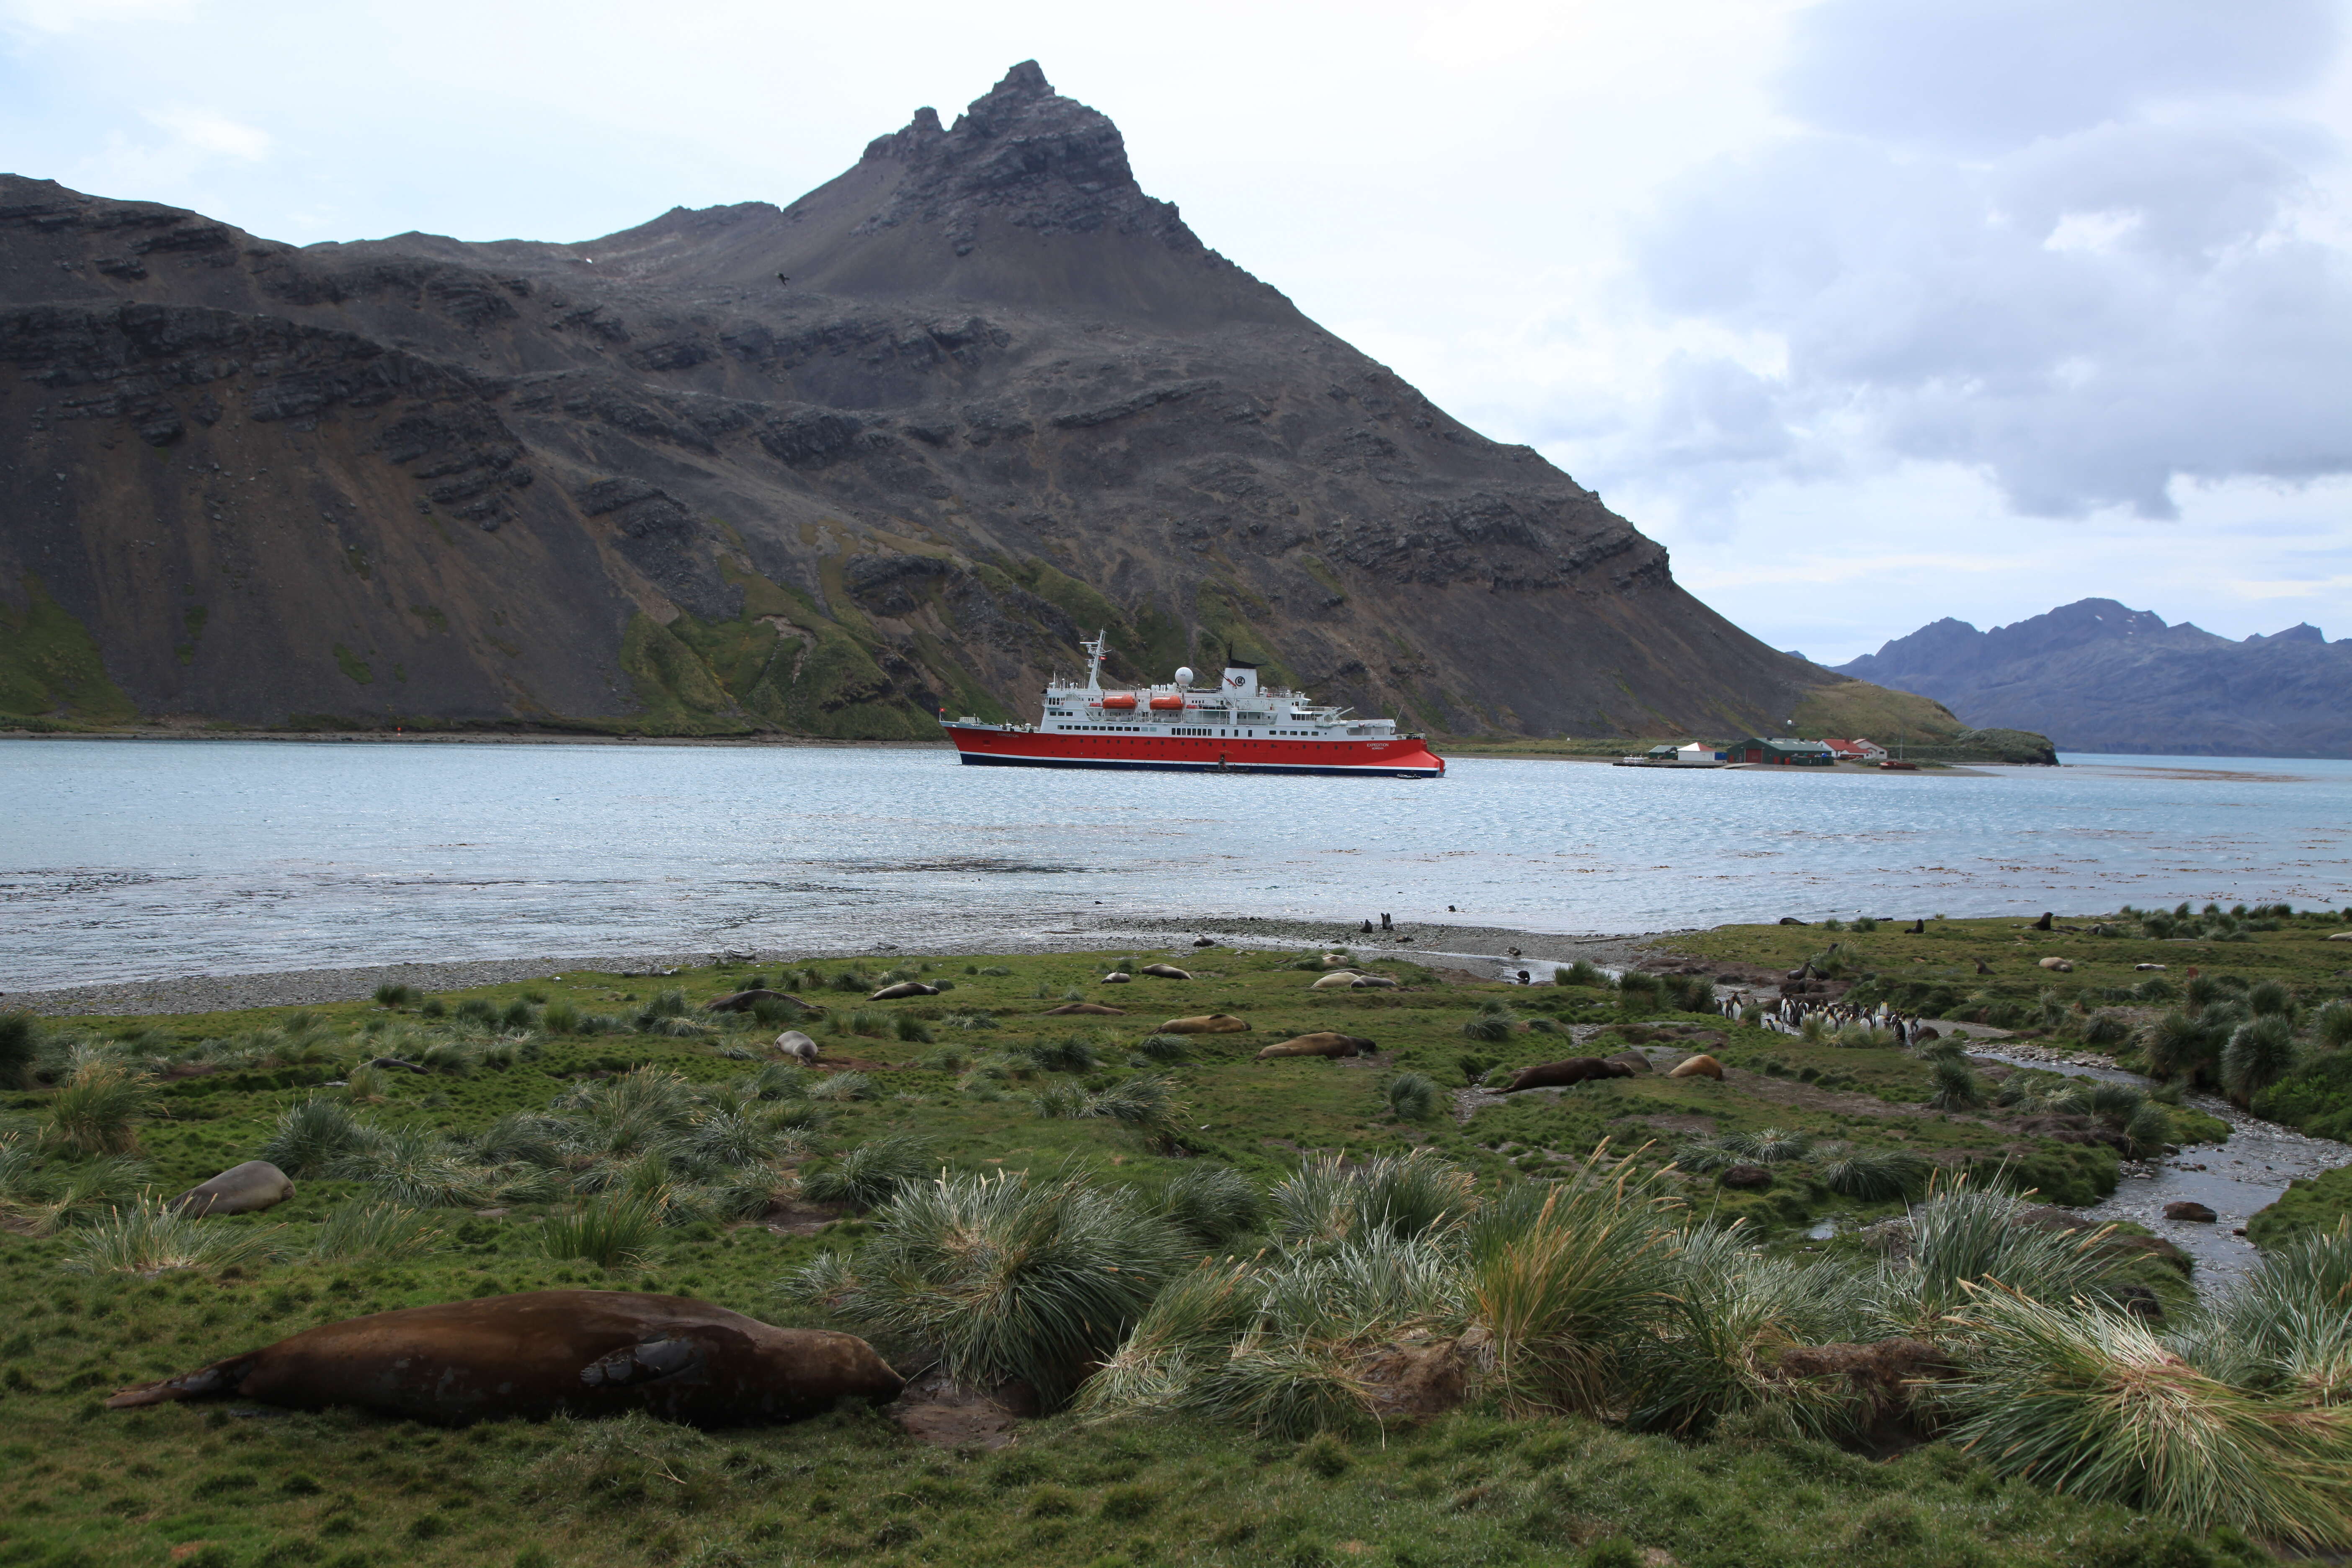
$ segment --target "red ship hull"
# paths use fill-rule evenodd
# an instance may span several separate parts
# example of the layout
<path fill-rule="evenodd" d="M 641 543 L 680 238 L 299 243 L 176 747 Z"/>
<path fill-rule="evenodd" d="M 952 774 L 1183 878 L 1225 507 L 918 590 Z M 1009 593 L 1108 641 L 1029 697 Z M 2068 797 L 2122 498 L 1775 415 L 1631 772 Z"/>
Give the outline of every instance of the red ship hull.
<path fill-rule="evenodd" d="M 1191 738 L 1147 734 L 1065 733 L 950 724 L 945 725 L 965 764 L 1204 772 L 1250 772 L 1429 778 L 1443 777 L 1446 764 L 1416 738 L 1318 741 Z"/>

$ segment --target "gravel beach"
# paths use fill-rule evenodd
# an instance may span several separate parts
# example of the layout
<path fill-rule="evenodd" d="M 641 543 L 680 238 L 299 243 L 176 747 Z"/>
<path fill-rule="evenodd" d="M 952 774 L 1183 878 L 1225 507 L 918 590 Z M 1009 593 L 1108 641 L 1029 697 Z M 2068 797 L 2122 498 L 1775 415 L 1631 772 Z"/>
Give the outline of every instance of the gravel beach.
<path fill-rule="evenodd" d="M 1612 969 L 1635 962 L 1668 933 L 1559 934 L 1469 925 L 1400 924 L 1391 932 L 1364 935 L 1357 920 L 1217 919 L 1203 917 L 1111 918 L 1073 914 L 1042 919 L 1038 926 L 952 937 L 932 934 L 919 941 L 850 951 L 722 948 L 649 953 L 596 953 L 451 962 L 427 962 L 220 975 L 194 974 L 0 994 L 0 1009 L 51 1016 L 204 1013 L 272 1006 L 310 1005 L 362 999 L 388 982 L 435 992 L 552 976 L 572 971 L 654 973 L 728 959 L 765 964 L 926 953 L 1086 952 L 1129 945 L 1190 952 L 1193 940 L 1203 935 L 1223 945 L 1251 948 L 1345 944 L 1360 954 L 1384 953 L 1500 977 L 1519 959 L 1564 963 L 1580 958 Z"/>

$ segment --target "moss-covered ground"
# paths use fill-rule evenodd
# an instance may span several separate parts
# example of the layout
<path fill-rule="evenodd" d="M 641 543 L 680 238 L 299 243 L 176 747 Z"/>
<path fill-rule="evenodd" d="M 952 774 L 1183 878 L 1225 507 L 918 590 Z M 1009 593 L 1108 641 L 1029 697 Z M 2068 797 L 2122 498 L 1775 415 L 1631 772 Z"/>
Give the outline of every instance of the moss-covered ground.
<path fill-rule="evenodd" d="M 706 1219 L 665 1231 L 638 1267 L 611 1272 L 543 1253 L 545 1205 L 437 1212 L 438 1249 L 387 1260 L 303 1261 L 308 1237 L 363 1184 L 306 1179 L 297 1198 L 267 1214 L 205 1223 L 278 1231 L 279 1262 L 147 1278 L 70 1273 L 76 1237 L 0 1234 L 0 1563 L 2197 1563 L 2264 1560 L 2257 1551 L 1998 1479 L 1973 1458 L 1934 1443 L 1889 1462 L 1752 1434 L 1687 1446 L 1579 1420 L 1503 1421 L 1475 1408 L 1373 1440 L 1290 1445 L 1191 1423 L 1034 1421 L 998 1454 L 924 1448 L 863 1411 L 793 1426 L 706 1435 L 649 1422 L 496 1424 L 453 1431 L 347 1412 L 304 1415 L 231 1404 L 107 1413 L 105 1394 L 368 1310 L 568 1284 L 688 1293 L 779 1322 L 821 1321 L 775 1293 L 780 1278 L 866 1230 L 854 1215 L 814 1230 Z M 1115 953 L 828 963 L 789 979 L 830 1013 L 809 1032 L 873 1081 L 872 1098 L 828 1100 L 819 1155 L 887 1134 L 919 1133 L 943 1164 L 968 1171 L 1080 1169 L 1150 1190 L 1204 1157 L 1272 1181 L 1307 1150 L 1438 1146 L 1495 1185 L 1543 1176 L 1605 1138 L 1662 1163 L 1681 1141 L 1770 1126 L 1990 1169 L 2078 1202 L 2114 1183 L 2113 1154 L 2021 1134 L 2002 1115 L 1929 1111 L 1929 1066 L 1892 1049 L 1811 1044 L 1595 989 L 1455 984 L 1391 960 L 1399 991 L 1310 992 L 1304 952 L 1164 953 L 1197 978 L 1099 984 Z M 550 1030 L 551 1008 L 623 1020 L 667 989 L 694 1007 L 752 976 L 742 964 L 657 977 L 579 973 L 438 997 L 440 1013 L 367 1003 L 238 1014 L 58 1020 L 46 1028 L 108 1049 L 215 1065 L 169 1080 L 136 1134 L 153 1189 L 166 1194 L 257 1154 L 279 1114 L 387 1043 L 408 1051 L 457 1027 L 463 1000 L 529 1015 L 497 1050 L 451 1054 L 446 1071 L 384 1075 L 385 1100 L 356 1108 L 377 1126 L 467 1133 L 593 1079 L 651 1064 L 711 1083 L 740 1076 L 774 1026 L 726 1027 L 699 1037 Z M 1648 1026 L 1717 1029 L 1726 1081 L 1643 1075 L 1408 1122 L 1389 1113 L 1381 1085 L 1408 1069 L 1457 1090 L 1494 1068 L 1614 1049 Z M 1744 1216 L 1795 1253 L 1819 1219 L 1894 1211 L 1838 1196 L 1800 1159 L 1759 1194 L 1683 1178 L 1693 1207 Z M 1101 1119 L 1041 1118 L 1031 1097 L 1076 1075 L 1098 1086 L 1145 1071 L 1168 1076 L 1184 1110 L 1170 1142 Z M 1249 1034 L 1194 1037 L 1185 1060 L 1146 1063 L 1129 1053 L 1165 1019 L 1215 1011 L 1248 1019 Z M 1321 1028 L 1373 1038 L 1370 1060 L 1253 1060 L 1262 1044 Z M 1098 1062 L 1083 1076 L 1022 1067 L 1018 1047 L 1079 1038 Z M 950 987 L 936 996 L 870 1004 L 862 990 L 893 966 Z M 1887 967 L 1921 947 L 1948 968 L 1960 937 L 1885 940 Z M 1786 943 L 1792 963 L 1823 938 L 1769 927 L 1724 944 Z M 1128 1010 L 1123 1016 L 1046 1016 L 1072 993 Z M 1465 1036 L 1497 1005 L 1515 1021 L 1500 1040 Z M 16 1117 L 39 1119 L 54 1089 L 6 1096 Z"/>

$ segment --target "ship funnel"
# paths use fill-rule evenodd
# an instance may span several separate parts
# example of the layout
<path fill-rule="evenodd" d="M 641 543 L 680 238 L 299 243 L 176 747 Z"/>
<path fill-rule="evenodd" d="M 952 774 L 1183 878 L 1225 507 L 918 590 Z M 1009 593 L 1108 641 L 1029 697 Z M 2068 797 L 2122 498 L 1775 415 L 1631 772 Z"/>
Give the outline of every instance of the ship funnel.
<path fill-rule="evenodd" d="M 1238 663 L 1228 663 L 1223 673 L 1223 689 L 1228 697 L 1255 697 L 1258 691 L 1257 668 L 1255 664 Z"/>

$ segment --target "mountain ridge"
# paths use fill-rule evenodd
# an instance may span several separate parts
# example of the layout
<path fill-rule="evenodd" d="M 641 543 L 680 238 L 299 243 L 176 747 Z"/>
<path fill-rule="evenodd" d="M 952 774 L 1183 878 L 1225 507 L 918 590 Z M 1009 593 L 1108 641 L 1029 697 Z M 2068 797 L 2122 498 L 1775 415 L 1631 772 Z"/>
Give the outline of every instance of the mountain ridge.
<path fill-rule="evenodd" d="M 1989 632 L 1948 616 L 1836 668 L 1843 674 L 1938 700 L 1972 725 L 2039 731 L 2061 749 L 2079 752 L 2299 757 L 2352 757 L 2352 638 L 2331 643 L 2309 623 L 2235 641 L 2104 598 L 2088 598 Z"/>
<path fill-rule="evenodd" d="M 927 110 L 795 202 L 677 210 L 591 242 L 465 241 L 420 234 L 294 247 L 192 213 L 0 177 L 0 701 L 8 712 L 67 721 L 101 710 L 228 725 L 546 724 L 691 732 L 922 736 L 938 708 L 1018 717 L 1084 628 L 1110 627 L 1119 679 L 1150 679 L 1227 647 L 1324 695 L 1442 733 L 1642 733 L 1774 725 L 1831 676 L 1752 639 L 1676 586 L 1665 552 L 1535 453 L 1473 432 L 1207 245 L 1134 182 L 1117 128 L 1024 62 L 948 127 Z M 35 637 L 60 616 L 82 629 L 92 653 Z"/>

